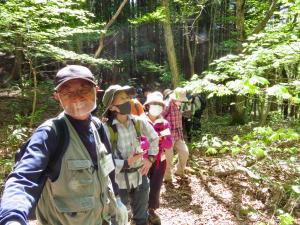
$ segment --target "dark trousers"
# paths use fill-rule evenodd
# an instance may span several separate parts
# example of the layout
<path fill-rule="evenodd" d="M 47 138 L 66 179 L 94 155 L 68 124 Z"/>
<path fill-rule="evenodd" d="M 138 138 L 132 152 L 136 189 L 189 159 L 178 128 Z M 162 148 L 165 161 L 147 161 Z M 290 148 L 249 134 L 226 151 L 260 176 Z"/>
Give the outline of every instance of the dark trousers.
<path fill-rule="evenodd" d="M 191 142 L 192 138 L 192 131 L 197 131 L 195 130 L 201 131 L 201 123 L 200 118 L 201 120 L 201 114 L 197 113 L 195 113 L 195 114 L 191 119 L 183 117 L 183 126 L 186 137 L 188 142 Z"/>
<path fill-rule="evenodd" d="M 183 118 L 183 124 L 184 132 L 186 136 L 188 142 L 191 142 L 192 136 L 192 129 L 193 125 L 192 120 L 193 119 Z"/>
<path fill-rule="evenodd" d="M 150 181 L 150 185 L 149 202 L 148 208 L 155 209 L 159 208 L 159 205 L 160 201 L 159 202 L 160 196 L 160 192 L 163 181 L 166 165 L 166 160 L 160 162 L 159 163 L 155 162 L 153 164 L 149 171 L 148 176 Z"/>
<path fill-rule="evenodd" d="M 122 203 L 127 206 L 128 202 L 130 203 L 133 216 L 133 218 L 132 218 L 136 225 L 147 225 L 148 216 L 147 209 L 149 193 L 149 184 L 147 176 L 143 176 L 142 179 L 142 184 L 135 188 L 133 188 L 129 191 L 126 189 L 120 189 L 119 193 Z"/>

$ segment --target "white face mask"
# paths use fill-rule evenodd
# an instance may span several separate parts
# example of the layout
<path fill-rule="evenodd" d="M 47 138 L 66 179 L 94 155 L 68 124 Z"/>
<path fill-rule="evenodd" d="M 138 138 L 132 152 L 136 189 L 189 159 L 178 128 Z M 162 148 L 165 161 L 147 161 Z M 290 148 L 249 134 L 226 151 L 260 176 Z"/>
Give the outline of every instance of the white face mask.
<path fill-rule="evenodd" d="M 164 108 L 160 105 L 150 105 L 149 112 L 152 116 L 156 117 L 158 116 L 162 113 L 163 109 Z"/>
<path fill-rule="evenodd" d="M 78 101 L 64 105 L 60 98 L 59 99 L 62 106 L 66 114 L 71 116 L 75 118 L 75 119 L 84 116 L 88 115 L 91 112 L 96 108 L 96 91 L 94 88 L 94 93 L 93 97 L 89 99 L 85 99 L 82 101 Z"/>

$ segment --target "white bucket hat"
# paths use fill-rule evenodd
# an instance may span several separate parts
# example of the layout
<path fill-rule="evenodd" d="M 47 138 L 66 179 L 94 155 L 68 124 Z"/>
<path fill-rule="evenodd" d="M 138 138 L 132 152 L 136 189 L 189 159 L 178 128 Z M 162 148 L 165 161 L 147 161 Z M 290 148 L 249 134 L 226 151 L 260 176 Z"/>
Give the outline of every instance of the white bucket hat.
<path fill-rule="evenodd" d="M 163 100 L 163 96 L 161 92 L 157 91 L 150 93 L 147 95 L 147 99 L 145 103 L 144 102 L 144 106 L 145 106 L 151 103 L 157 103 L 162 105 L 163 107 L 165 104 Z"/>

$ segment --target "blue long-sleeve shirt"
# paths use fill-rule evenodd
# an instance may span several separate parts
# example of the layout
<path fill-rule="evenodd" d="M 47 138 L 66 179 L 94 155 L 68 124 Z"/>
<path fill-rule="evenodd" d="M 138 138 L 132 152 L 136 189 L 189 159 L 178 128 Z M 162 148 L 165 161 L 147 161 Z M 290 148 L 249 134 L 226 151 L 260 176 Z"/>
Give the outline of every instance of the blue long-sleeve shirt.
<path fill-rule="evenodd" d="M 50 127 L 39 127 L 33 134 L 22 158 L 16 165 L 14 170 L 8 177 L 1 201 L 0 212 L 0 225 L 5 224 L 9 221 L 15 220 L 20 222 L 22 224 L 27 224 L 27 219 L 30 209 L 36 206 L 48 176 L 53 181 L 57 179 L 60 173 L 62 156 L 55 165 L 55 167 L 46 175 L 46 170 L 51 154 L 55 153 L 55 152 L 58 147 L 58 138 L 54 130 Z M 86 120 L 76 120 L 68 116 L 69 120 L 79 135 L 79 136 L 89 153 L 94 165 L 97 165 L 97 157 L 95 141 L 91 126 L 91 117 Z M 102 125 L 101 123 L 98 128 L 101 140 L 104 144 L 109 152 L 111 152 L 110 145 Z M 115 174 L 114 170 L 110 175 L 115 194 L 118 194 L 118 187 L 115 181 Z"/>

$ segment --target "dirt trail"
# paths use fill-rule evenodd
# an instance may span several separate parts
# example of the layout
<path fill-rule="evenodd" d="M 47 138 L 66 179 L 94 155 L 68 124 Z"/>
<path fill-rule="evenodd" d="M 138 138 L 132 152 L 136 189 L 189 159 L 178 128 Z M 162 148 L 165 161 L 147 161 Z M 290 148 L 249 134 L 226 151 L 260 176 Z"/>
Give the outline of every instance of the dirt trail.
<path fill-rule="evenodd" d="M 179 179 L 174 179 L 174 186 L 163 186 L 161 198 L 161 207 L 158 211 L 158 213 L 161 217 L 162 221 L 162 224 L 191 225 L 195 224 L 196 225 L 219 225 L 223 224 L 230 225 L 241 224 L 234 221 L 236 220 L 234 216 L 225 206 L 221 204 L 209 194 L 205 188 L 201 183 L 200 179 L 194 175 L 189 176 L 191 182 L 183 182 Z M 225 198 L 228 193 L 224 192 L 223 194 Z"/>

